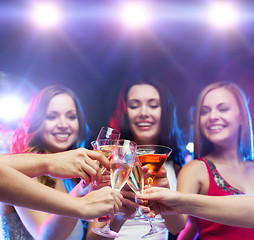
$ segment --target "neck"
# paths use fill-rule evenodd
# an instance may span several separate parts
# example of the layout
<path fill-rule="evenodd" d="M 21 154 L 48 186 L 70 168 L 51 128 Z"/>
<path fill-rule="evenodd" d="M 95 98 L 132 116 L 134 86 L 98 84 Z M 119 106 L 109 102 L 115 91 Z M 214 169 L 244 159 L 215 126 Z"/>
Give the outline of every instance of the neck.
<path fill-rule="evenodd" d="M 226 163 L 226 162 L 230 162 L 232 165 L 232 162 L 241 162 L 242 160 L 242 158 L 239 153 L 238 148 L 239 147 L 227 147 L 227 148 L 219 146 L 214 146 L 214 148 L 212 152 L 207 155 L 207 157 L 213 159 L 213 161 L 219 162 L 222 161 Z"/>
<path fill-rule="evenodd" d="M 141 145 L 153 145 L 158 143 L 158 137 L 152 138 L 143 138 L 133 137 L 133 140 L 136 144 Z"/>

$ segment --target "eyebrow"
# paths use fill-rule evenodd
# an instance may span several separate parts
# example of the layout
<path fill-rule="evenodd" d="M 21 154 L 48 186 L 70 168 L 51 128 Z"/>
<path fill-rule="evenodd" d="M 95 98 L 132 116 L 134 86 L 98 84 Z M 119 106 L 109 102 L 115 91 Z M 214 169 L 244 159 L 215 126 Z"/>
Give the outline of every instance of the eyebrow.
<path fill-rule="evenodd" d="M 58 111 L 54 110 L 49 110 L 51 111 L 47 111 L 46 114 L 53 113 L 58 113 Z M 75 110 L 71 110 L 67 111 L 67 113 L 77 113 L 77 111 Z"/>
<path fill-rule="evenodd" d="M 216 107 L 220 107 L 224 105 L 229 105 L 229 103 L 223 102 L 221 104 L 220 102 L 217 106 L 216 104 Z M 206 108 L 204 107 L 209 108 L 210 108 L 210 106 L 202 104 L 202 105 L 200 106 Z"/>
<path fill-rule="evenodd" d="M 147 100 L 149 101 L 147 102 L 156 101 L 160 101 L 160 99 L 158 98 L 152 98 Z M 130 99 L 126 101 L 128 102 L 135 101 L 136 102 L 140 102 L 140 100 L 138 99 Z"/>

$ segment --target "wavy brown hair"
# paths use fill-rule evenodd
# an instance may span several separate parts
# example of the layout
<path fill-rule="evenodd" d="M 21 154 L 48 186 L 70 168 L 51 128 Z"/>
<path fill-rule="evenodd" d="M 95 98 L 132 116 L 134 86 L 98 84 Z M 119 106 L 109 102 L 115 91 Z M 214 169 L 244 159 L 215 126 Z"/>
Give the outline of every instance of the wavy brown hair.
<path fill-rule="evenodd" d="M 59 85 L 51 85 L 44 88 L 37 93 L 33 98 L 23 120 L 21 125 L 14 133 L 12 141 L 11 152 L 14 153 L 21 153 L 28 152 L 41 153 L 45 153 L 45 148 L 41 139 L 41 133 L 46 116 L 47 108 L 51 99 L 57 95 L 62 94 L 67 94 L 73 99 L 75 106 L 77 114 L 79 126 L 79 131 L 77 139 L 74 143 L 70 148 L 65 150 L 74 149 L 78 147 L 83 144 L 88 137 L 89 128 L 88 128 L 84 114 L 79 100 L 72 90 L 63 86 Z M 54 180 L 49 177 L 40 177 L 41 181 L 45 184 L 50 186 L 54 186 Z"/>

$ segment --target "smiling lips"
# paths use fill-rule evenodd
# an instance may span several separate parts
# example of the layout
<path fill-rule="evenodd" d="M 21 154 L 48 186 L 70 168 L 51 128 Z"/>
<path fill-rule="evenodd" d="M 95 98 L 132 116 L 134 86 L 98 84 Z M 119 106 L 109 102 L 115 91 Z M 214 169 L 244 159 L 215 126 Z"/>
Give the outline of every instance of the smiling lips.
<path fill-rule="evenodd" d="M 217 132 L 224 128 L 226 126 L 220 125 L 210 125 L 212 126 L 208 126 L 208 130 L 213 132 Z"/>
<path fill-rule="evenodd" d="M 155 124 L 152 122 L 136 122 L 136 126 L 140 128 L 148 128 L 152 126 L 153 125 Z"/>
<path fill-rule="evenodd" d="M 54 138 L 55 136 L 57 140 L 60 141 L 64 141 L 68 140 L 68 139 L 70 135 L 69 133 L 57 133 L 53 134 Z"/>

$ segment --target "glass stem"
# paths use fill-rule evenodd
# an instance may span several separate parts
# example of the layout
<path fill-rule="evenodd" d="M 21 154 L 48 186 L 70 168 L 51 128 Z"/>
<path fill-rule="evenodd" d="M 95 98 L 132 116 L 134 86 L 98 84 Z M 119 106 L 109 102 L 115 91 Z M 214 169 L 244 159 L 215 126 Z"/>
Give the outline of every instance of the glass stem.
<path fill-rule="evenodd" d="M 153 232 L 157 230 L 153 223 L 151 219 L 149 217 L 149 222 L 151 229 L 152 230 L 149 230 Z"/>
<path fill-rule="evenodd" d="M 110 220 L 108 220 L 106 224 L 103 228 L 105 231 L 110 231 Z"/>
<path fill-rule="evenodd" d="M 150 231 L 150 232 L 154 232 L 157 231 L 157 230 L 152 221 L 150 217 L 149 219 L 149 223 L 151 228 Z M 152 180 L 150 180 L 148 184 L 149 188 L 150 188 L 152 184 Z"/>

